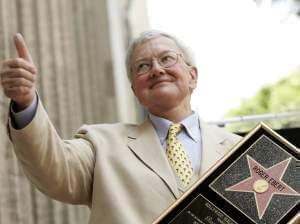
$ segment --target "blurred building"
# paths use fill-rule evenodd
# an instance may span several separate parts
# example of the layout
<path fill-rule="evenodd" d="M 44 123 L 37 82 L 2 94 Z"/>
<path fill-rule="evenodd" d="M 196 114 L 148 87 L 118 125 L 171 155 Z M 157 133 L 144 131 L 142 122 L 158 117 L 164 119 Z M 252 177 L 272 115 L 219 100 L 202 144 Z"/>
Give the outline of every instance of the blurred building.
<path fill-rule="evenodd" d="M 60 135 L 65 138 L 70 138 L 83 123 L 124 122 L 138 122 L 142 117 L 142 112 L 131 92 L 130 85 L 127 79 L 124 65 L 126 48 L 131 38 L 147 28 L 146 0 L 49 0 L 0 0 L 0 60 L 17 56 L 12 41 L 13 33 L 21 32 L 25 37 L 34 60 L 38 67 L 38 88 L 39 94 L 52 120 Z M 89 211 L 86 207 L 67 205 L 49 199 L 32 187 L 19 167 L 5 130 L 6 126 L 9 100 L 0 92 L 0 224 L 82 224 L 88 222 Z"/>

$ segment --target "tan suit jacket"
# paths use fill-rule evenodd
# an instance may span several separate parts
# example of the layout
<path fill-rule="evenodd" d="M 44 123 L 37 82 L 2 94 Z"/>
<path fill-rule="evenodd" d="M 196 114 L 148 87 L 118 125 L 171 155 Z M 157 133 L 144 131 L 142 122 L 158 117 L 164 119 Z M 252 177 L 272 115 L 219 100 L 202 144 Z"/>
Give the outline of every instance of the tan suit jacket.
<path fill-rule="evenodd" d="M 179 186 L 154 129 L 149 120 L 140 125 L 114 124 L 85 125 L 79 129 L 73 140 L 61 140 L 50 121 L 40 101 L 33 121 L 23 129 L 17 130 L 13 128 L 10 120 L 8 129 L 17 156 L 26 174 L 36 187 L 49 196 L 60 201 L 76 204 L 87 204 L 91 209 L 90 224 L 97 224 L 101 223 L 110 224 L 149 224 L 164 210 L 179 198 L 181 194 Z M 221 129 L 201 124 L 203 149 L 201 165 L 201 174 L 215 163 L 229 149 L 238 141 L 239 137 L 225 132 Z"/>

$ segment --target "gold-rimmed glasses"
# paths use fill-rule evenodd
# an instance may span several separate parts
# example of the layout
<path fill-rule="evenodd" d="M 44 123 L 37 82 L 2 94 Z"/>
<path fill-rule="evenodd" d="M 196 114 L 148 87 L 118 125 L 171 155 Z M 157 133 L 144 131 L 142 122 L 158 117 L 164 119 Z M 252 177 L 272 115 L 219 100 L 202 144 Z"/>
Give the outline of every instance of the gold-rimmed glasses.
<path fill-rule="evenodd" d="M 168 68 L 174 65 L 178 62 L 178 59 L 181 54 L 178 53 L 173 51 L 167 51 L 162 53 L 156 57 L 155 58 L 159 65 L 164 68 Z M 142 59 L 135 62 L 132 68 L 133 70 L 133 74 L 138 75 L 144 74 L 149 72 L 152 69 L 153 65 L 153 58 L 149 59 Z"/>

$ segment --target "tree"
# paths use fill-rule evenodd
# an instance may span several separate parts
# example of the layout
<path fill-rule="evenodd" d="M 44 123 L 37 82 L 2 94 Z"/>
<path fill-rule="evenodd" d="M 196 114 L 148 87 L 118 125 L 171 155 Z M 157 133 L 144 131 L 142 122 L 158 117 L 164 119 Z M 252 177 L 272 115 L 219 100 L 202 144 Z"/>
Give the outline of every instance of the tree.
<path fill-rule="evenodd" d="M 243 102 L 239 108 L 230 110 L 226 115 L 226 117 L 231 117 L 262 114 L 271 113 L 275 113 L 300 111 L 300 67 L 294 71 L 285 78 L 281 80 L 274 84 L 269 85 L 264 87 L 260 90 L 251 98 Z M 292 119 L 278 120 L 278 119 L 270 121 L 265 122 L 266 124 L 275 129 L 281 128 L 292 127 L 300 127 L 300 117 Z M 229 125 L 228 129 L 232 131 L 247 131 L 255 126 L 255 124 L 245 123 L 241 123 L 239 124 Z"/>

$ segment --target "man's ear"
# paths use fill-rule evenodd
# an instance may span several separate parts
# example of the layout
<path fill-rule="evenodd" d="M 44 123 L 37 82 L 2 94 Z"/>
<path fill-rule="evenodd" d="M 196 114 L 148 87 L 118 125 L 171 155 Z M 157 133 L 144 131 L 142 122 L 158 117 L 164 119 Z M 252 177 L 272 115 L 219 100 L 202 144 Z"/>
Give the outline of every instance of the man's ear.
<path fill-rule="evenodd" d="M 137 95 L 135 93 L 135 90 L 133 84 L 131 82 L 131 86 L 132 92 L 135 94 L 133 95 Z"/>
<path fill-rule="evenodd" d="M 193 91 L 197 86 L 198 74 L 198 71 L 196 67 L 195 66 L 191 66 L 190 69 L 189 73 L 190 75 L 190 87 Z"/>

